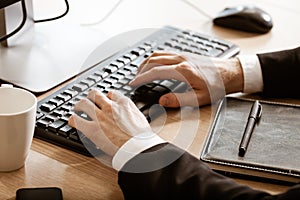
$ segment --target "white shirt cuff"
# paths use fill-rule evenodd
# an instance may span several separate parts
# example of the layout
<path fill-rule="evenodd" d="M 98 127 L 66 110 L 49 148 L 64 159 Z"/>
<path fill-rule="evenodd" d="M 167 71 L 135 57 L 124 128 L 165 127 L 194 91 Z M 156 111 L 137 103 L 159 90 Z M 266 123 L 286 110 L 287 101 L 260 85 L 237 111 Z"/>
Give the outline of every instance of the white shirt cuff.
<path fill-rule="evenodd" d="M 120 171 L 125 164 L 131 159 L 138 154 L 145 150 L 159 144 L 167 142 L 165 141 L 153 132 L 147 132 L 133 137 L 124 144 L 117 152 L 113 158 L 112 163 L 113 168 L 118 171 Z"/>
<path fill-rule="evenodd" d="M 257 56 L 255 55 L 239 55 L 241 56 L 237 56 L 242 66 L 244 77 L 244 88 L 243 92 L 246 93 L 251 93 L 262 92 L 263 90 L 263 81 L 261 68 L 260 63 Z"/>

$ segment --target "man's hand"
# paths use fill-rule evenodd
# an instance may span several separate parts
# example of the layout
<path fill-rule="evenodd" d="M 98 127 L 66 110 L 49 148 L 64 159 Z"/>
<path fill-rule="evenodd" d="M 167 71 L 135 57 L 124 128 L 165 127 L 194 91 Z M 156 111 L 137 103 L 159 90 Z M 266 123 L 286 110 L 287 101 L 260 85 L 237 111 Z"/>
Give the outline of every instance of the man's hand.
<path fill-rule="evenodd" d="M 137 76 L 130 84 L 133 86 L 141 85 L 155 80 L 174 79 L 185 82 L 191 87 L 184 93 L 169 93 L 162 96 L 159 101 L 162 106 L 169 107 L 192 106 L 199 106 L 209 104 L 216 101 L 221 98 L 230 93 L 239 92 L 243 91 L 243 73 L 238 59 L 229 59 L 211 58 L 203 56 L 199 56 L 190 54 L 180 54 L 164 52 L 155 52 L 143 62 L 139 68 Z"/>
<path fill-rule="evenodd" d="M 152 132 L 150 125 L 142 113 L 140 112 L 132 101 L 117 91 L 109 92 L 107 96 L 96 90 L 91 90 L 88 95 L 87 99 L 82 99 L 76 104 L 74 109 L 76 113 L 82 112 L 88 115 L 91 120 L 84 119 L 76 114 L 72 115 L 69 120 L 69 125 L 79 130 L 99 148 L 110 156 L 114 156 L 118 149 L 133 136 L 141 133 Z"/>

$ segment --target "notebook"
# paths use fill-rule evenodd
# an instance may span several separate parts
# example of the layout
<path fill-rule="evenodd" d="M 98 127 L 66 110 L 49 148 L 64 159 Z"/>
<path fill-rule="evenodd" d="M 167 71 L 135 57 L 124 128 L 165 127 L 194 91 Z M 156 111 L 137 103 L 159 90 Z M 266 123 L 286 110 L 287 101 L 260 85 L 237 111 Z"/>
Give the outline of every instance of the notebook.
<path fill-rule="evenodd" d="M 251 137 L 247 151 L 243 157 L 238 155 L 240 142 L 242 138 L 251 107 L 255 100 L 241 99 L 234 97 L 225 97 L 219 105 L 212 125 L 205 143 L 200 159 L 208 163 L 212 169 L 230 174 L 235 174 L 244 175 L 252 177 L 264 178 L 289 182 L 300 182 L 300 105 L 277 103 L 264 101 L 260 101 L 262 108 L 262 114 L 259 122 L 256 126 Z"/>

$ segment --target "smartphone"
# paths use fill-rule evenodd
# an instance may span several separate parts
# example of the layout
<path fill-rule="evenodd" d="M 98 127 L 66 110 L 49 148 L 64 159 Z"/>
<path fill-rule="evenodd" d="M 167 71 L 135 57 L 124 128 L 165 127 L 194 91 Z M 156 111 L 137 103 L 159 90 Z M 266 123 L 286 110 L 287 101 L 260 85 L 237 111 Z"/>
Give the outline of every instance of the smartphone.
<path fill-rule="evenodd" d="M 63 200 L 62 190 L 60 188 L 56 187 L 45 187 L 41 188 L 21 188 L 16 191 L 16 200 Z"/>

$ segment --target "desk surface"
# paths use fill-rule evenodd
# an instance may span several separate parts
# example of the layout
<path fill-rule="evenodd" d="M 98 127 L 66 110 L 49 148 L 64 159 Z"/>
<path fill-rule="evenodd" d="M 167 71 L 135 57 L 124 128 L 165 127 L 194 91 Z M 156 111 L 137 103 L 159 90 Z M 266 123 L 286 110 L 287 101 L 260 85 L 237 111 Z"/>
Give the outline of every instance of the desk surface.
<path fill-rule="evenodd" d="M 296 0 L 275 1 L 269 0 L 259 0 L 251 2 L 266 10 L 272 15 L 275 25 L 273 29 L 270 33 L 263 35 L 258 35 L 240 32 L 217 27 L 212 25 L 211 21 L 181 1 L 167 0 L 163 1 L 157 0 L 148 1 L 146 6 L 145 1 L 135 0 L 127 0 L 122 2 L 112 15 L 108 19 L 102 23 L 94 26 L 94 28 L 105 29 L 111 35 L 138 28 L 145 28 L 145 24 L 151 27 L 159 27 L 166 24 L 174 25 L 183 28 L 188 28 L 200 32 L 220 37 L 233 42 L 241 47 L 241 53 L 254 53 L 294 47 L 299 45 L 298 33 L 300 32 L 300 24 L 295 20 L 300 18 L 300 3 Z M 0 199 L 14 199 L 16 190 L 22 187 L 45 187 L 54 186 L 62 188 L 65 200 L 82 199 L 123 199 L 122 193 L 117 184 L 117 173 L 107 165 L 101 163 L 96 159 L 87 157 L 34 138 L 31 150 L 25 166 L 19 170 L 8 173 L 0 173 Z M 199 119 L 196 129 L 195 141 L 186 149 L 198 158 L 212 119 L 212 112 L 214 106 L 202 107 L 199 111 L 190 111 L 192 113 L 186 121 L 193 121 L 190 119 Z M 152 125 L 157 132 L 164 138 L 180 146 L 184 145 L 172 135 L 166 134 L 174 132 L 182 125 L 179 111 L 168 112 L 168 117 L 165 125 L 161 128 L 159 120 L 155 120 Z M 223 1 L 220 3 L 216 0 L 205 1 L 199 0 L 190 0 L 200 7 L 212 15 L 214 15 L 226 6 L 243 4 L 247 4 L 247 1 Z M 262 189 L 274 193 L 285 191 L 288 188 L 285 186 L 239 179 L 235 179 L 239 183 L 246 184 L 257 189 Z M 85 16 L 83 23 L 91 22 L 91 19 L 101 18 L 104 11 L 99 13 L 94 9 L 97 2 L 96 0 L 92 1 L 90 7 L 86 5 L 81 5 L 77 0 L 72 0 L 70 4 L 75 3 L 74 10 L 81 8 L 91 10 L 90 14 Z M 110 9 L 116 1 L 106 1 L 108 5 L 104 5 L 97 7 L 100 9 Z M 127 11 L 133 7 L 138 8 L 132 12 Z"/>

